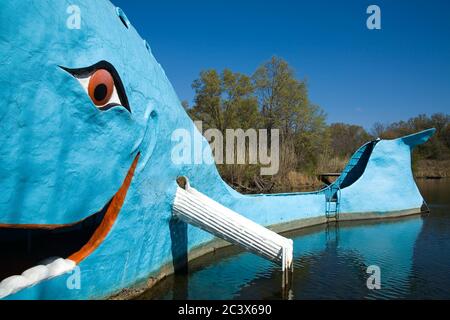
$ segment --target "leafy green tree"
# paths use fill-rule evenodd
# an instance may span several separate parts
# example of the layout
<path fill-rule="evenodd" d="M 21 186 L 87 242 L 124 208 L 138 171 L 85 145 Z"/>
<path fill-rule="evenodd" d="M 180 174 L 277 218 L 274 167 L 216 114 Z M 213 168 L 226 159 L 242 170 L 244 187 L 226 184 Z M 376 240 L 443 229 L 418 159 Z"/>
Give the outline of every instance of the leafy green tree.
<path fill-rule="evenodd" d="M 294 71 L 283 58 L 274 57 L 260 66 L 252 76 L 264 126 L 268 129 L 280 129 L 283 153 L 281 161 L 287 171 L 292 170 L 310 170 L 317 161 L 317 154 L 321 152 L 321 148 L 326 141 L 326 133 L 325 115 L 322 109 L 310 103 L 308 96 L 307 85 L 306 81 L 300 81 L 296 79 Z M 287 158 L 291 154 L 296 154 L 292 157 Z"/>
<path fill-rule="evenodd" d="M 201 72 L 199 79 L 195 80 L 192 86 L 195 91 L 195 105 L 188 111 L 194 119 L 204 121 L 204 129 L 211 128 L 219 129 L 223 134 L 227 128 L 237 128 L 246 129 L 251 127 L 255 127 L 258 123 L 258 107 L 251 81 L 248 76 L 225 69 L 220 75 L 215 69 Z"/>
<path fill-rule="evenodd" d="M 367 133 L 363 127 L 355 125 L 351 125 L 343 123 L 334 123 L 329 126 L 328 130 L 331 142 L 330 143 L 330 147 L 333 155 L 343 158 L 347 158 L 353 154 L 357 149 L 365 143 L 373 139 L 373 137 Z"/>
<path fill-rule="evenodd" d="M 220 129 L 224 128 L 223 107 L 221 104 L 222 89 L 220 76 L 216 70 L 208 70 L 200 72 L 200 78 L 195 80 L 192 85 L 192 87 L 195 91 L 194 106 L 189 110 L 189 114 L 196 120 L 200 120 L 204 122 L 204 126 L 207 127 Z"/>
<path fill-rule="evenodd" d="M 441 113 L 437 113 L 429 116 L 422 114 L 404 121 L 395 122 L 385 127 L 381 135 L 382 138 L 389 139 L 397 138 L 406 135 L 431 128 L 436 128 L 436 134 L 432 137 L 430 141 L 425 144 L 418 146 L 414 153 L 416 161 L 422 159 L 432 159 L 439 160 L 450 159 L 449 135 L 450 119 L 450 115 Z"/>

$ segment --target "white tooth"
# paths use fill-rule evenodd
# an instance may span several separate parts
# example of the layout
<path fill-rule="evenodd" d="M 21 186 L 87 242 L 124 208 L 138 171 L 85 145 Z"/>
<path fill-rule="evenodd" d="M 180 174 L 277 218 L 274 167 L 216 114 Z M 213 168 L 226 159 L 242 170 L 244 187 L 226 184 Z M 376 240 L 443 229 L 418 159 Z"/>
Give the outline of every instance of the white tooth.
<path fill-rule="evenodd" d="M 0 286 L 0 299 L 1 299 L 11 294 L 12 293 L 12 289 L 10 288 L 4 288 Z"/>
<path fill-rule="evenodd" d="M 61 258 L 56 260 L 47 266 L 48 268 L 48 276 L 51 277 L 57 276 L 67 272 L 71 270 L 75 267 L 76 263 L 68 259 L 63 259 Z"/>
<path fill-rule="evenodd" d="M 19 275 L 15 275 L 17 276 L 12 276 L 5 279 L 1 282 L 0 286 L 9 287 L 19 287 L 26 286 L 30 282 L 26 277 Z"/>
<path fill-rule="evenodd" d="M 29 269 L 22 273 L 23 276 L 30 280 L 31 283 L 36 283 L 45 279 L 48 277 L 48 267 L 43 265 L 40 265 Z"/>
<path fill-rule="evenodd" d="M 54 261 L 46 266 L 42 265 L 37 266 L 27 270 L 20 275 L 12 276 L 7 278 L 0 282 L 0 299 L 1 299 L 11 294 L 13 294 L 23 289 L 34 285 L 44 280 L 52 278 L 63 274 L 75 268 L 76 264 L 74 261 L 67 259 L 59 258 Z"/>
<path fill-rule="evenodd" d="M 9 294 L 14 293 L 18 291 L 31 285 L 32 284 L 26 277 L 19 275 L 21 276 L 12 276 L 3 280 L 0 284 L 0 291 L 6 290 L 4 291 L 9 291 Z M 0 298 L 2 297 L 1 295 Z"/>

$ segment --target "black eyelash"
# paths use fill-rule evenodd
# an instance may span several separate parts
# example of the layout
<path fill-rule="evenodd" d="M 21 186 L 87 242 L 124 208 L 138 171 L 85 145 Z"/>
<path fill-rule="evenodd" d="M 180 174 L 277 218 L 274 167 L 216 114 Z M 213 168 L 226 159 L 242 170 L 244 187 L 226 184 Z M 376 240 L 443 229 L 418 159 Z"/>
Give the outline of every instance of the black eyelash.
<path fill-rule="evenodd" d="M 117 71 L 112 64 L 106 61 L 101 61 L 88 67 L 76 69 L 72 69 L 61 66 L 59 67 L 61 68 L 75 77 L 83 77 L 88 76 L 95 72 L 95 71 L 100 69 L 104 69 L 110 72 L 113 77 L 115 86 L 122 106 L 125 107 L 131 114 L 131 109 L 129 105 L 128 99 L 122 82 L 120 77 Z M 115 106 L 115 104 L 110 104 L 100 109 L 103 110 L 107 110 Z"/>

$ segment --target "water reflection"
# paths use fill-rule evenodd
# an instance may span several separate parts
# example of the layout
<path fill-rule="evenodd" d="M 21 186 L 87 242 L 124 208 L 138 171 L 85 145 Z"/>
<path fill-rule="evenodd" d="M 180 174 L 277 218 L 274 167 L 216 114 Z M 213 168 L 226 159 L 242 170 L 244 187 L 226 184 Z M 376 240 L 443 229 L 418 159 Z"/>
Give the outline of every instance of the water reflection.
<path fill-rule="evenodd" d="M 408 298 L 415 299 L 426 298 L 437 299 L 441 298 L 446 299 L 450 299 L 450 203 L 450 180 L 442 180 L 428 181 L 420 181 L 420 188 L 430 207 L 431 214 L 423 219 L 423 226 L 415 245 L 414 249 L 413 270 L 410 280 L 410 291 Z"/>
<path fill-rule="evenodd" d="M 367 223 L 341 223 L 337 226 L 318 227 L 286 235 L 294 239 L 294 271 L 290 297 L 296 299 L 375 299 L 422 298 L 450 298 L 450 278 L 449 274 L 450 258 L 450 194 L 450 180 L 420 182 L 420 187 L 432 211 L 430 215 L 378 222 Z M 209 256 L 204 257 L 190 264 L 188 275 L 179 275 L 170 277 L 142 295 L 139 299 L 283 299 L 283 293 L 281 287 L 282 275 L 280 267 L 254 255 L 239 251 L 235 248 L 227 248 Z M 381 270 L 381 290 L 369 290 L 365 284 L 369 276 L 366 272 L 369 265 L 378 265 Z"/>

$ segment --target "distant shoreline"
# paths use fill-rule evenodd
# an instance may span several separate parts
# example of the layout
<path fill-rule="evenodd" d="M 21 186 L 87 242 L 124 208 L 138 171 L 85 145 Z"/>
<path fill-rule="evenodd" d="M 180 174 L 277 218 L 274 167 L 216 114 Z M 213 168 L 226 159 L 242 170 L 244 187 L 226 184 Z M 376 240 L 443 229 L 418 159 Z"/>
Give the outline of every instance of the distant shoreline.
<path fill-rule="evenodd" d="M 450 160 L 420 160 L 414 164 L 413 169 L 414 174 L 416 178 L 427 179 L 435 179 L 450 178 Z"/>
<path fill-rule="evenodd" d="M 450 178 L 450 177 L 446 176 L 416 176 L 417 179 L 430 180 L 437 180 L 446 179 Z"/>
<path fill-rule="evenodd" d="M 319 174 L 305 173 L 293 171 L 282 178 L 280 177 L 272 189 L 263 191 L 267 193 L 300 192 L 317 191 L 326 185 L 319 179 Z M 450 160 L 419 160 L 413 163 L 413 172 L 415 179 L 426 180 L 433 180 L 450 179 Z M 261 190 L 246 188 L 240 185 L 235 185 L 231 184 L 227 181 L 231 187 L 242 193 L 246 194 L 261 193 Z M 346 163 L 347 159 L 346 159 L 341 162 Z M 333 181 L 337 178 L 334 176 Z M 339 173 L 341 170 L 337 170 Z"/>

